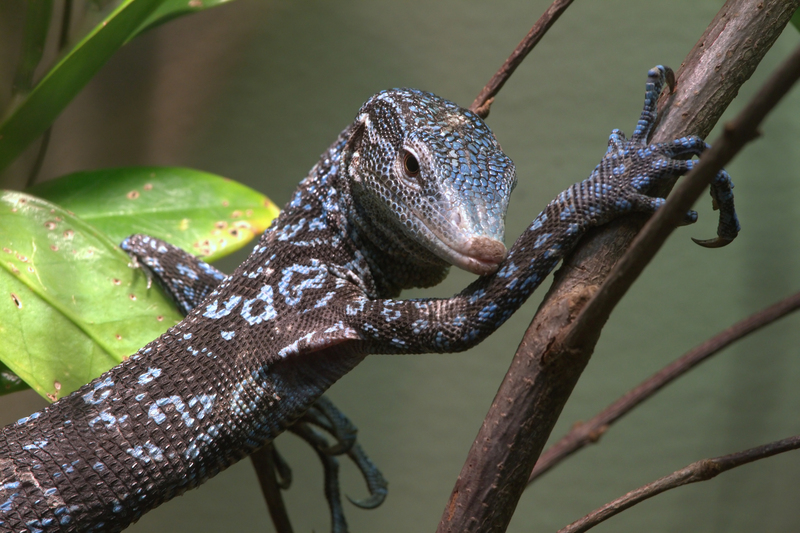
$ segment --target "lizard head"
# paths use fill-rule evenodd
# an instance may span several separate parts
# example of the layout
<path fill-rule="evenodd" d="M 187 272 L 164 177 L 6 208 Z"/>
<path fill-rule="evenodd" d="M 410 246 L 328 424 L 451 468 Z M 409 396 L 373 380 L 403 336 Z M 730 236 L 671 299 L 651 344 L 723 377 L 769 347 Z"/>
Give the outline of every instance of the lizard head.
<path fill-rule="evenodd" d="M 503 242 L 505 218 L 510 194 L 516 183 L 514 164 L 503 152 L 491 131 L 477 115 L 435 95 L 412 89 L 394 89 L 379 93 L 368 100 L 359 111 L 348 142 L 349 160 L 347 170 L 353 192 L 362 206 L 367 206 L 372 226 L 378 226 L 385 237 L 404 238 L 423 247 L 441 260 L 480 275 L 494 273 L 508 252 Z"/>

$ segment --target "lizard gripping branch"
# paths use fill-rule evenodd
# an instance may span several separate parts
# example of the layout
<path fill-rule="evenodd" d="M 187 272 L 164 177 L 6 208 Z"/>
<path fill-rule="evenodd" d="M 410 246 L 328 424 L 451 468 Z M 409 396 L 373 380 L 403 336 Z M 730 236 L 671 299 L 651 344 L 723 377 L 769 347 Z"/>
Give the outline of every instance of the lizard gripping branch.
<path fill-rule="evenodd" d="M 502 241 L 505 212 L 515 181 L 514 167 L 479 117 L 429 93 L 406 89 L 386 91 L 372 97 L 315 166 L 272 227 L 264 233 L 250 257 L 223 281 L 180 323 L 111 371 L 51 406 L 4 429 L 0 441 L 0 531 L 120 531 L 150 509 L 199 484 L 265 444 L 298 419 L 327 388 L 370 353 L 456 352 L 477 344 L 511 316 L 588 229 L 630 212 L 652 213 L 664 200 L 645 195 L 652 183 L 687 172 L 694 163 L 679 158 L 702 153 L 706 143 L 693 137 L 648 146 L 646 139 L 655 118 L 655 103 L 668 71 L 660 66 L 649 72 L 644 112 L 630 141 L 615 129 L 606 155 L 588 179 L 567 189 L 548 205 L 507 253 Z M 187 300 L 196 298 L 191 280 L 202 277 L 203 264 L 184 262 L 163 243 L 153 239 L 134 238 L 126 242 L 129 250 L 150 266 L 183 273 Z M 396 300 L 403 288 L 434 285 L 444 278 L 451 263 L 482 276 L 452 299 Z M 710 191 L 720 209 L 719 238 L 731 241 L 738 231 L 729 176 L 721 171 Z"/>

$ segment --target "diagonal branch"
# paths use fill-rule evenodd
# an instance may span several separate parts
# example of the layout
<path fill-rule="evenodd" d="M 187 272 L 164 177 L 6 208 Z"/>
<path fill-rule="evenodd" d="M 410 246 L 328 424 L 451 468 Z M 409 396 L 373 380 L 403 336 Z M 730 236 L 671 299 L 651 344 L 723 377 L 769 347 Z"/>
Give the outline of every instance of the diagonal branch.
<path fill-rule="evenodd" d="M 800 435 L 798 435 L 736 453 L 695 462 L 671 474 L 632 491 L 592 512 L 583 518 L 561 529 L 558 533 L 582 533 L 627 509 L 643 501 L 666 491 L 685 485 L 711 479 L 721 473 L 757 460 L 800 448 Z"/>
<path fill-rule="evenodd" d="M 733 343 L 793 312 L 800 308 L 800 291 L 740 321 L 694 348 L 659 371 L 627 393 L 585 423 L 576 424 L 565 436 L 541 454 L 528 480 L 529 484 L 578 450 L 599 440 L 612 424 L 651 397 L 664 387 Z"/>
<path fill-rule="evenodd" d="M 574 0 L 555 0 L 551 5 L 532 27 L 529 32 L 486 85 L 472 103 L 469 109 L 484 119 L 488 117 L 494 98 L 526 56 L 541 39 Z"/>
<path fill-rule="evenodd" d="M 469 453 L 439 524 L 437 532 L 505 531 L 532 469 L 558 417 L 588 361 L 604 324 L 604 319 L 586 323 L 583 331 L 574 333 L 575 318 L 592 297 L 642 225 L 642 221 L 631 218 L 613 223 L 590 233 L 557 274 L 555 281 L 525 335 Z M 800 0 L 728 0 L 687 58 L 677 74 L 677 91 L 661 102 L 668 104 L 653 140 L 664 141 L 692 133 L 705 136 L 774 42 L 800 4 Z"/>

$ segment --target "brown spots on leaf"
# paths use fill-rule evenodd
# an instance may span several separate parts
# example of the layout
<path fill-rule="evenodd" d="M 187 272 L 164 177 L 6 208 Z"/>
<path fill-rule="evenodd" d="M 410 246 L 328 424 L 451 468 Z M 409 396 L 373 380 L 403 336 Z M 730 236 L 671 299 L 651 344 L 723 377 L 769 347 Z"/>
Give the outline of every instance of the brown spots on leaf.
<path fill-rule="evenodd" d="M 43 225 L 49 230 L 53 230 L 55 229 L 57 225 L 55 221 L 48 221 Z"/>
<path fill-rule="evenodd" d="M 74 230 L 70 229 L 66 230 L 63 233 L 64 238 L 68 239 L 72 239 L 74 235 Z"/>
<path fill-rule="evenodd" d="M 131 293 L 129 296 L 130 300 L 135 301 L 137 300 L 137 298 L 135 294 Z"/>
<path fill-rule="evenodd" d="M 28 270 L 29 273 L 35 273 L 35 270 L 33 266 L 28 266 L 27 270 Z"/>
<path fill-rule="evenodd" d="M 134 200 L 139 198 L 140 197 L 140 193 L 136 190 L 132 190 L 126 194 L 126 197 L 130 200 Z"/>
<path fill-rule="evenodd" d="M 51 246 L 50 244 L 50 249 L 55 252 L 57 252 L 59 249 L 57 245 L 53 244 Z"/>
<path fill-rule="evenodd" d="M 214 225 L 214 227 L 220 230 L 223 230 L 227 228 L 228 224 L 226 221 L 217 221 Z"/>
<path fill-rule="evenodd" d="M 151 183 L 147 183 L 143 186 L 143 190 L 148 191 L 149 191 L 153 189 L 153 185 Z"/>
<path fill-rule="evenodd" d="M 156 317 L 157 321 L 162 322 L 164 319 L 165 318 L 161 315 L 159 315 Z"/>
<path fill-rule="evenodd" d="M 19 261 L 23 262 L 23 263 L 28 261 L 28 258 L 25 256 L 21 254 L 17 253 L 16 256 Z"/>
<path fill-rule="evenodd" d="M 119 286 L 121 284 L 121 280 L 116 278 L 113 278 L 112 281 L 113 284 Z"/>
<path fill-rule="evenodd" d="M 192 8 L 198 9 L 203 7 L 203 3 L 202 0 L 191 0 L 188 2 L 188 6 Z"/>
<path fill-rule="evenodd" d="M 222 203 L 223 207 L 228 207 L 229 205 L 229 201 L 227 200 L 223 200 Z"/>
<path fill-rule="evenodd" d="M 58 381 L 54 381 L 53 385 L 54 387 L 54 392 L 50 393 L 46 393 L 46 397 L 52 402 L 55 402 L 58 398 L 59 393 L 61 389 L 61 383 Z"/>
<path fill-rule="evenodd" d="M 11 252 L 13 251 L 8 248 L 4 247 L 2 248 L 3 252 L 8 253 L 13 253 Z"/>
<path fill-rule="evenodd" d="M 238 210 L 234 210 L 231 214 L 231 218 L 235 218 L 234 219 L 243 217 L 242 216 L 242 212 Z"/>
<path fill-rule="evenodd" d="M 10 269 L 13 274 L 18 275 L 20 272 L 18 268 L 12 263 L 8 263 Z"/>
<path fill-rule="evenodd" d="M 119 334 L 115 334 L 115 338 L 119 341 L 123 340 L 122 339 L 122 336 Z"/>
<path fill-rule="evenodd" d="M 10 293 L 11 298 L 17 308 L 22 309 L 23 305 L 19 297 L 14 293 Z"/>

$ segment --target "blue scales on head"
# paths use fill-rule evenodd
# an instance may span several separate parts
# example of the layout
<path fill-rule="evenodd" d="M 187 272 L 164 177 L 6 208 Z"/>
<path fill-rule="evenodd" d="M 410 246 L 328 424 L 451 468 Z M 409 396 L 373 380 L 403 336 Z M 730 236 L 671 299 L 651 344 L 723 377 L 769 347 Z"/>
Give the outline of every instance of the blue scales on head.
<path fill-rule="evenodd" d="M 108 373 L 42 411 L 3 429 L 0 439 L 0 531 L 118 531 L 154 507 L 196 485 L 263 446 L 287 427 L 312 442 L 316 439 L 303 424 L 310 415 L 335 428 L 332 406 L 320 397 L 329 386 L 371 353 L 461 352 L 483 340 L 509 318 L 589 229 L 630 212 L 653 213 L 664 201 L 647 195 L 649 186 L 687 172 L 707 144 L 695 136 L 653 145 L 646 141 L 655 119 L 655 104 L 668 72 L 661 66 L 649 71 L 644 109 L 631 140 L 615 129 L 604 157 L 587 179 L 570 187 L 551 201 L 507 252 L 503 242 L 504 218 L 515 179 L 515 168 L 481 118 L 435 95 L 406 88 L 381 92 L 365 103 L 352 123 L 328 149 L 245 262 L 228 277 L 165 242 L 139 235 L 127 239 L 122 246 L 146 265 L 188 314 L 187 318 Z M 481 276 L 452 298 L 396 299 L 403 288 L 438 284 L 452 263 Z M 728 174 L 721 170 L 710 190 L 720 212 L 717 244 L 731 241 L 739 231 Z M 372 497 L 364 506 L 379 503 L 386 488 L 367 474 Z M 334 525 L 343 531 L 341 509 L 332 503 Z"/>
<path fill-rule="evenodd" d="M 394 283 L 409 278 L 400 288 L 438 284 L 451 263 L 476 274 L 488 274 L 496 270 L 507 253 L 503 242 L 505 217 L 511 192 L 516 184 L 514 164 L 503 152 L 491 131 L 477 115 L 433 94 L 411 89 L 394 89 L 377 94 L 365 103 L 357 116 L 348 144 L 351 153 L 347 171 L 352 183 L 352 195 L 364 216 L 355 217 L 363 234 L 382 248 L 379 257 L 371 257 L 378 267 L 390 268 Z M 397 261 L 416 273 L 399 272 Z M 396 243 L 392 249 L 386 250 L 386 242 Z"/>

